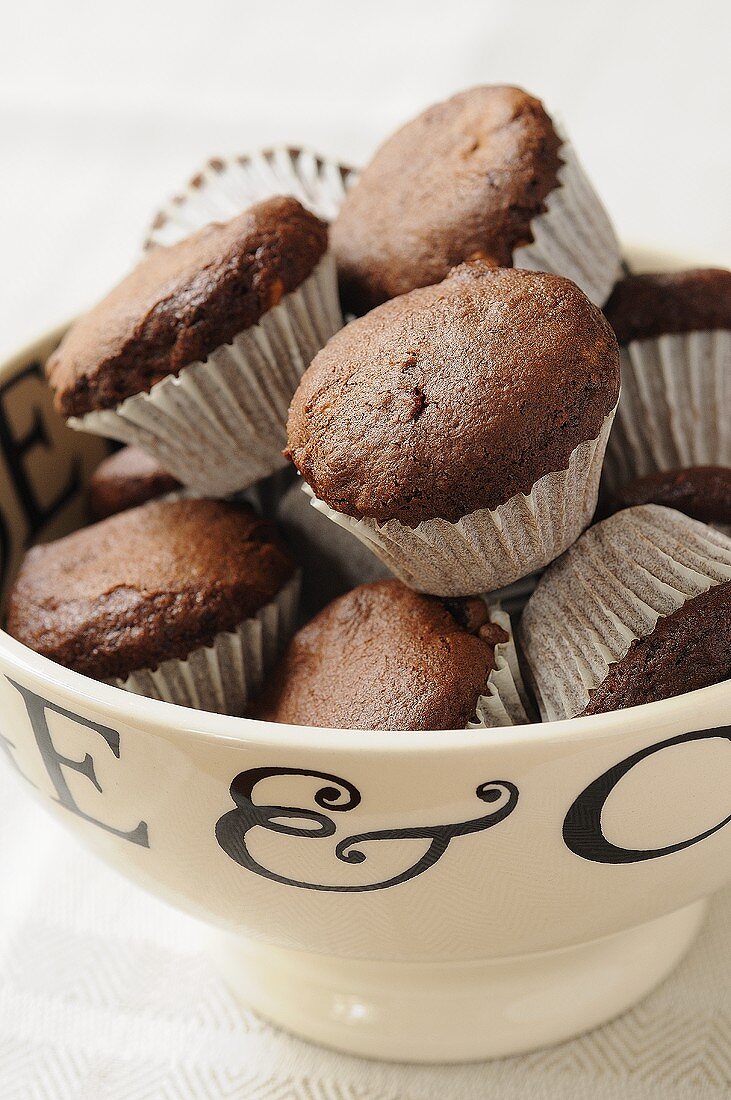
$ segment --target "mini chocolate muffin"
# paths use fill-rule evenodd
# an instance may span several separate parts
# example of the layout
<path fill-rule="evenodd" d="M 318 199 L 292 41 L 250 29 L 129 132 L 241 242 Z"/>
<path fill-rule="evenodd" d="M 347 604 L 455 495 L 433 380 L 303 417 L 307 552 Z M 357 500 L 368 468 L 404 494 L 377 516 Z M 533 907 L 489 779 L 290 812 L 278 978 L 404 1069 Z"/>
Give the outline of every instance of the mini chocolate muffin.
<path fill-rule="evenodd" d="M 495 648 L 509 640 L 504 628 L 489 619 L 488 607 L 478 598 L 445 603 L 418 594 L 392 579 L 359 586 L 331 603 L 296 634 L 251 710 L 252 716 L 263 720 L 301 725 L 372 730 L 419 730 L 464 729 L 474 717 L 481 697 L 490 693 L 489 680 L 496 667 Z"/>
<path fill-rule="evenodd" d="M 632 342 L 666 334 L 719 329 L 731 330 L 731 271 L 723 269 L 695 269 L 677 272 L 630 275 L 617 283 L 604 309 L 622 347 Z"/>
<path fill-rule="evenodd" d="M 622 511 L 589 529 L 543 576 L 522 615 L 520 639 L 542 716 L 547 720 L 599 713 L 669 698 L 731 678 L 731 538 L 676 511 L 657 505 L 643 505 Z"/>
<path fill-rule="evenodd" d="M 512 269 L 496 269 L 477 261 L 457 267 L 442 283 L 395 298 L 342 329 L 316 357 L 291 401 L 287 452 L 327 514 L 366 542 L 405 583 L 438 595 L 465 595 L 504 586 L 543 566 L 568 547 L 592 518 L 604 446 L 620 388 L 617 344 L 605 319 L 574 284 L 558 276 Z M 523 497 L 539 492 L 531 509 Z"/>
<path fill-rule="evenodd" d="M 180 483 L 159 465 L 158 461 L 138 447 L 129 446 L 121 449 L 101 462 L 91 477 L 89 483 L 89 506 L 93 518 L 99 520 L 173 492 L 180 488 Z"/>
<path fill-rule="evenodd" d="M 588 715 L 612 711 L 672 697 L 731 679 L 731 581 L 725 581 L 688 600 L 677 609 L 659 620 L 653 632 L 648 636 L 634 641 L 626 654 L 611 666 L 605 679 L 591 693 L 590 701 L 582 713 Z"/>
<path fill-rule="evenodd" d="M 644 504 L 656 504 L 673 508 L 692 518 L 708 523 L 731 525 L 731 468 L 718 466 L 701 466 L 683 469 L 663 471 L 638 478 L 618 488 L 608 499 L 606 510 L 610 513 Z"/>
<path fill-rule="evenodd" d="M 252 326 L 287 293 L 294 290 L 310 275 L 327 249 L 327 226 L 292 197 L 278 197 L 259 203 L 227 223 L 212 223 L 174 246 L 150 250 L 127 277 L 96 306 L 73 325 L 47 364 L 47 375 L 56 395 L 56 407 L 65 416 L 81 416 L 90 411 L 113 407 L 132 395 L 148 391 L 160 380 L 209 355 L 217 346 L 229 343 L 236 334 Z"/>
<path fill-rule="evenodd" d="M 121 513 L 51 543 L 29 550 L 9 598 L 7 629 L 12 636 L 40 654 L 72 670 L 173 701 L 196 705 L 185 692 L 216 698 L 215 681 L 224 680 L 222 703 L 259 685 L 262 653 L 251 650 L 250 637 L 273 632 L 269 641 L 270 659 L 283 640 L 283 629 L 293 617 L 291 589 L 296 567 L 277 530 L 245 505 L 204 500 L 154 501 Z M 190 670 L 193 681 L 200 675 L 201 683 L 187 688 L 179 664 L 198 655 Z M 232 653 L 247 667 L 242 680 Z M 167 679 L 154 678 L 156 673 L 167 670 Z"/>
<path fill-rule="evenodd" d="M 140 446 L 185 486 L 202 496 L 228 496 L 245 489 L 285 465 L 282 455 L 287 408 L 302 373 L 325 342 L 342 324 L 333 256 L 328 251 L 328 226 L 292 197 L 276 197 L 257 204 L 227 223 L 211 223 L 176 245 L 149 250 L 133 271 L 69 331 L 46 366 L 58 410 L 76 427 Z"/>
<path fill-rule="evenodd" d="M 604 310 L 621 344 L 622 396 L 607 451 L 605 485 L 614 492 L 624 483 L 650 473 L 694 466 L 731 466 L 731 308 L 731 271 L 719 269 L 702 269 L 670 273 L 633 275 L 618 283 Z"/>
<path fill-rule="evenodd" d="M 347 196 L 333 226 L 332 237 L 338 265 L 344 309 L 360 314 L 393 297 L 443 280 L 454 265 L 481 257 L 498 266 L 516 266 L 561 273 L 576 281 L 593 301 L 603 304 L 619 271 L 619 249 L 603 210 L 581 170 L 568 143 L 564 143 L 540 101 L 518 87 L 496 85 L 474 87 L 433 106 L 402 127 L 382 145 Z M 543 246 L 541 220 L 551 227 L 549 249 Z"/>

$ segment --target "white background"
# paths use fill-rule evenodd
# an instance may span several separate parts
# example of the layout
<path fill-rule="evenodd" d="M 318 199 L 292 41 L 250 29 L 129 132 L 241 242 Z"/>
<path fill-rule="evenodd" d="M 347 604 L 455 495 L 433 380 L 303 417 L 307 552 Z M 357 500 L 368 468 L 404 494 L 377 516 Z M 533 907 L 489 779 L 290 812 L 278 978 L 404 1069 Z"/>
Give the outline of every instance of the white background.
<path fill-rule="evenodd" d="M 392 127 L 434 100 L 476 82 L 514 81 L 540 96 L 563 119 L 624 240 L 681 254 L 694 262 L 728 264 L 731 240 L 728 212 L 729 170 L 729 5 L 722 0 L 540 0 L 531 3 L 508 0 L 195 0 L 21 0 L 3 3 L 0 25 L 0 244 L 4 273 L 0 310 L 0 355 L 89 303 L 122 275 L 135 256 L 143 229 L 158 202 L 175 191 L 210 155 L 241 152 L 265 143 L 297 142 L 360 163 Z"/>
<path fill-rule="evenodd" d="M 392 127 L 434 100 L 476 82 L 515 81 L 543 98 L 569 131 L 624 240 L 702 263 L 729 264 L 729 0 L 636 0 L 515 2 L 324 0 L 176 0 L 0 0 L 0 356 L 92 302 L 131 264 L 156 203 L 176 191 L 206 158 L 285 140 L 359 164 Z M 676 974 L 656 994 L 615 1023 L 553 1051 L 483 1067 L 402 1070 L 337 1057 L 278 1035 L 236 1008 L 199 953 L 194 924 L 133 888 L 79 849 L 28 797 L 22 786 L 0 762 L 0 1096 L 5 1100 L 34 1096 L 63 1100 L 147 1100 L 155 1097 L 386 1100 L 580 1097 L 697 1100 L 727 1096 L 731 1072 L 730 891 L 716 901 L 704 935 Z"/>

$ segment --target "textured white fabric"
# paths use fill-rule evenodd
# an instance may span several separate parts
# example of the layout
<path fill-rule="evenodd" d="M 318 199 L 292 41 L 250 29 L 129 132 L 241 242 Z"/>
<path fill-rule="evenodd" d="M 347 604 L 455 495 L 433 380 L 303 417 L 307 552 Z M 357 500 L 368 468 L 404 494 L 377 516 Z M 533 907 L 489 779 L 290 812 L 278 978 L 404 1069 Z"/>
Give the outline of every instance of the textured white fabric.
<path fill-rule="evenodd" d="M 411 1067 L 376 1063 L 334 1054 L 280 1033 L 249 1012 L 241 1011 L 200 950 L 202 926 L 140 891 L 86 852 L 30 798 L 22 780 L 4 765 L 0 770 L 0 1097 L 4 1100 L 330 1100 L 587 1100 L 719 1100 L 728 1097 L 731 1079 L 731 888 L 717 898 L 699 941 L 672 977 L 632 1011 L 601 1029 L 556 1048 L 522 1057 L 461 1067 Z"/>

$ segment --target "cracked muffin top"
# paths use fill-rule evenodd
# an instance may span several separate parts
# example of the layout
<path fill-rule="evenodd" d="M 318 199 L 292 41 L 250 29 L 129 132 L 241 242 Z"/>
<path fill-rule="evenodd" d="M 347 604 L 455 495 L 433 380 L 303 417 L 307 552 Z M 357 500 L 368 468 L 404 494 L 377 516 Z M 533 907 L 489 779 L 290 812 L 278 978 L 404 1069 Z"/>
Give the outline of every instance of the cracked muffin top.
<path fill-rule="evenodd" d="M 412 527 L 427 519 L 443 518 L 452 522 L 478 509 L 494 509 L 518 493 L 530 493 L 533 484 L 548 472 L 566 469 L 571 453 L 580 443 L 596 438 L 619 393 L 619 355 L 616 340 L 604 316 L 571 281 L 558 276 L 513 269 L 495 269 L 482 260 L 456 267 L 442 283 L 395 298 L 345 327 L 321 350 L 305 373 L 290 407 L 287 453 L 318 498 L 336 510 L 357 518 L 369 517 L 381 523 L 394 519 Z"/>

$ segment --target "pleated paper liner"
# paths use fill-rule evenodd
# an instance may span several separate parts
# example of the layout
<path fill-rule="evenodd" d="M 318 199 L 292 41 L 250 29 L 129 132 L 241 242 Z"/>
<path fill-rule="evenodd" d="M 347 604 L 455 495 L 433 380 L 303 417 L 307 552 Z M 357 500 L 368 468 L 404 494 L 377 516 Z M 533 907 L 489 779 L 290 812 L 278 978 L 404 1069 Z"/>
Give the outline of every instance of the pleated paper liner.
<path fill-rule="evenodd" d="M 719 532 L 670 509 L 654 505 L 644 505 L 618 513 L 590 529 L 568 553 L 545 573 L 523 614 L 519 630 L 519 640 L 543 719 L 548 721 L 576 716 L 588 705 L 591 691 L 606 679 L 610 665 L 624 657 L 633 642 L 652 633 L 659 619 L 673 613 L 690 599 L 708 590 L 711 586 L 731 580 L 731 540 Z"/>
<path fill-rule="evenodd" d="M 284 532 L 296 558 L 304 568 L 301 609 L 304 614 L 313 615 L 326 603 L 356 586 L 393 576 L 386 565 L 345 529 L 332 523 L 322 511 L 311 506 L 311 496 L 304 492 L 302 478 L 297 477 L 280 495 L 273 509 L 262 503 L 257 494 L 262 482 L 241 496 L 263 514 L 275 520 Z M 540 573 L 533 573 L 491 594 L 490 601 L 512 616 L 522 611 L 540 578 Z M 282 471 L 276 478 L 284 477 L 288 471 Z"/>
<path fill-rule="evenodd" d="M 574 281 L 594 304 L 603 307 L 621 273 L 622 267 L 620 247 L 607 213 L 583 169 L 570 142 L 565 140 L 559 152 L 563 163 L 558 173 L 560 186 L 551 191 L 545 200 L 546 212 L 533 219 L 530 224 L 534 242 L 516 249 L 513 254 L 513 266 L 562 275 Z"/>
<path fill-rule="evenodd" d="M 731 465 L 731 331 L 714 330 L 665 335 L 632 342 L 621 352 L 622 392 L 614 427 L 608 446 L 604 474 L 605 484 L 612 490 L 637 477 L 657 471 L 697 465 Z"/>
<path fill-rule="evenodd" d="M 302 374 L 321 347 L 342 325 L 333 255 L 328 253 L 304 282 L 261 317 L 260 322 L 238 334 L 231 343 L 218 347 L 203 361 L 186 366 L 178 375 L 164 378 L 147 393 L 136 394 L 112 409 L 92 412 L 68 422 L 75 428 L 138 445 L 152 455 L 185 486 L 200 495 L 224 497 L 246 488 L 286 465 L 281 452 L 285 445 L 288 406 Z"/>
<path fill-rule="evenodd" d="M 370 518 L 356 519 L 333 509 L 313 495 L 308 485 L 303 485 L 314 506 L 369 547 L 399 579 L 416 590 L 441 596 L 462 596 L 496 591 L 546 566 L 570 546 L 591 521 L 595 509 L 604 452 L 614 416 L 614 410 L 605 419 L 597 438 L 578 445 L 571 454 L 567 469 L 547 474 L 536 482 L 530 494 L 518 494 L 494 510 L 477 510 L 453 523 L 443 519 L 424 520 L 414 529 L 394 520 L 381 524 Z"/>
<path fill-rule="evenodd" d="M 501 627 L 509 636 L 508 641 L 495 646 L 496 667 L 490 674 L 487 693 L 479 698 L 476 705 L 476 720 L 468 723 L 468 729 L 494 728 L 526 724 L 531 721 L 531 705 L 521 674 L 510 616 L 496 604 L 490 607 L 490 621 Z"/>
<path fill-rule="evenodd" d="M 356 174 L 353 169 L 302 148 L 276 147 L 231 158 L 214 158 L 194 177 L 183 191 L 157 212 L 145 242 L 145 247 L 174 244 L 212 221 L 228 221 L 253 204 L 276 195 L 292 195 L 326 222 L 333 220 Z"/>
<path fill-rule="evenodd" d="M 357 180 L 358 170 L 300 148 L 281 147 L 226 159 L 213 158 L 182 192 L 157 212 L 146 240 L 146 247 L 173 244 L 212 221 L 228 221 L 252 204 L 277 194 L 291 194 L 325 220 L 333 221 L 349 189 Z M 559 184 L 546 198 L 546 211 L 530 221 L 533 242 L 515 249 L 512 266 L 560 274 L 573 280 L 596 305 L 603 305 L 621 273 L 621 251 L 606 211 L 582 168 L 570 142 L 565 140 L 559 153 L 563 162 L 558 174 Z"/>
<path fill-rule="evenodd" d="M 220 632 L 214 639 L 212 645 L 195 650 L 185 659 L 164 661 L 155 669 L 135 671 L 125 679 L 111 681 L 117 686 L 140 695 L 197 709 L 236 716 L 243 716 L 247 702 L 260 689 L 265 674 L 272 666 L 295 630 L 301 577 L 297 572 L 283 587 L 274 599 L 231 632 Z"/>

